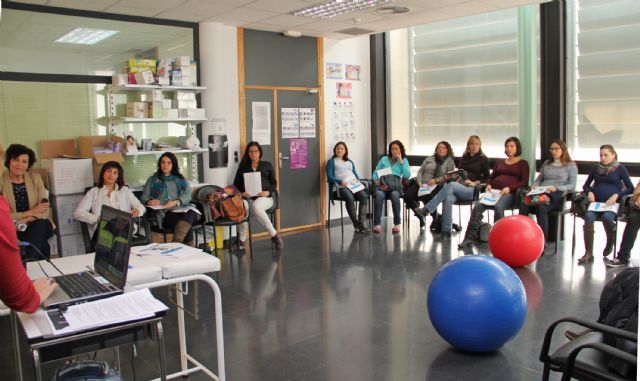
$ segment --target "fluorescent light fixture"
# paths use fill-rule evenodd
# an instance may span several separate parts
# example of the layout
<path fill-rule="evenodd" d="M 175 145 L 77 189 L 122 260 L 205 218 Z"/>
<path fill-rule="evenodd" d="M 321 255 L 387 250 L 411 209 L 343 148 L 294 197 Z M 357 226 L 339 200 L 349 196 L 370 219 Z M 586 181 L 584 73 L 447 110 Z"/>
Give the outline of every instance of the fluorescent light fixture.
<path fill-rule="evenodd" d="M 110 30 L 106 30 L 87 28 L 83 28 L 79 27 L 74 29 L 59 38 L 54 42 L 65 43 L 92 45 L 109 37 L 119 32 L 118 31 Z"/>
<path fill-rule="evenodd" d="M 394 0 L 334 0 L 321 4 L 307 7 L 290 12 L 291 15 L 314 18 L 330 18 L 335 16 L 368 8 L 392 2 Z"/>

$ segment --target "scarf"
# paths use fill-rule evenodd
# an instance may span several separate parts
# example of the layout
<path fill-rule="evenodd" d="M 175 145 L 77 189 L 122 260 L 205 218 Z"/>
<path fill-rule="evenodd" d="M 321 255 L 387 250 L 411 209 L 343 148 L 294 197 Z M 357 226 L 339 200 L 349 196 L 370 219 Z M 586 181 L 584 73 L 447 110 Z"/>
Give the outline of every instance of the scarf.
<path fill-rule="evenodd" d="M 187 188 L 187 184 L 186 180 L 177 176 L 173 175 L 166 176 L 164 175 L 156 175 L 152 177 L 150 195 L 153 199 L 157 199 L 163 204 L 170 200 L 172 198 L 168 192 L 167 182 L 172 181 L 176 183 L 178 190 L 178 196 L 184 192 Z"/>
<path fill-rule="evenodd" d="M 607 176 L 616 170 L 617 170 L 620 164 L 615 160 L 613 160 L 610 164 L 606 165 L 603 165 L 603 164 L 599 162 L 596 167 L 596 172 L 597 170 L 598 175 L 605 176 Z"/>

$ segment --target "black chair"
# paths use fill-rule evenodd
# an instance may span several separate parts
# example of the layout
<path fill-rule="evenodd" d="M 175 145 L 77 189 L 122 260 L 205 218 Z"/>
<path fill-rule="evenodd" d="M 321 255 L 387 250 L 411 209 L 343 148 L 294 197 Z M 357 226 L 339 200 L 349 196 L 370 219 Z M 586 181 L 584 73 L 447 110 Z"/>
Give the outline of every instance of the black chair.
<path fill-rule="evenodd" d="M 559 209 L 549 212 L 550 221 L 554 218 L 555 228 L 555 243 L 554 254 L 558 253 L 558 246 L 563 237 L 563 217 L 566 215 L 571 213 L 571 209 L 570 206 L 567 206 L 567 202 L 571 202 L 576 192 L 572 190 L 564 192 L 562 201 L 561 206 Z M 575 222 L 574 224 L 574 235 L 575 233 Z"/>
<path fill-rule="evenodd" d="M 625 351 L 604 343 L 604 334 L 626 340 L 637 346 L 637 333 L 574 317 L 567 317 L 552 323 L 546 331 L 540 355 L 540 361 L 544 363 L 543 381 L 549 380 L 550 371 L 563 372 L 562 380 L 567 381 L 571 379 L 586 380 L 592 381 L 601 380 L 619 381 L 636 379 L 637 356 Z M 574 339 L 563 344 L 551 354 L 549 353 L 554 331 L 561 323 L 572 323 L 586 328 L 590 330 Z"/>
<path fill-rule="evenodd" d="M 223 192 L 223 188 L 215 185 L 204 185 L 198 189 L 194 202 L 199 206 L 203 216 L 203 221 L 201 225 L 202 229 L 203 239 L 206 244 L 207 240 L 207 226 L 211 226 L 213 231 L 213 236 L 215 245 L 214 248 L 215 255 L 218 256 L 217 233 L 217 226 L 223 227 L 225 226 L 229 227 L 230 237 L 231 235 L 231 227 L 246 222 L 248 227 L 247 232 L 247 237 L 249 245 L 249 251 L 250 259 L 252 256 L 252 244 L 250 226 L 250 214 L 248 210 L 246 212 L 246 218 L 238 222 L 222 217 L 215 219 L 213 217 L 207 199 L 208 195 L 213 192 Z M 238 250 L 240 249 L 239 242 L 239 238 L 236 242 Z M 205 249 L 208 247 L 205 243 Z"/>
<path fill-rule="evenodd" d="M 328 182 L 328 205 L 327 228 L 330 228 L 331 214 L 331 206 L 335 204 L 336 201 L 340 203 L 340 216 L 341 230 L 344 234 L 344 223 L 343 210 L 342 203 L 345 202 L 341 198 L 339 193 L 334 185 Z M 365 183 L 365 191 L 369 198 L 369 206 L 368 211 L 371 215 L 371 204 L 372 206 L 371 198 L 366 188 L 366 180 L 362 179 Z M 356 211 L 358 208 L 358 200 L 355 200 Z"/>

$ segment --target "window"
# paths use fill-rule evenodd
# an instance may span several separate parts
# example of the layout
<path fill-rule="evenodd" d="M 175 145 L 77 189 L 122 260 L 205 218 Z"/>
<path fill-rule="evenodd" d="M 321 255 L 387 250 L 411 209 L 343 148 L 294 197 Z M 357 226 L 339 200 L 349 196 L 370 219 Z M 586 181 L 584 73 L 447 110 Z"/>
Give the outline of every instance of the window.
<path fill-rule="evenodd" d="M 597 161 L 599 145 L 607 143 L 616 147 L 620 161 L 629 162 L 640 162 L 637 150 L 640 139 L 640 41 L 637 37 L 640 33 L 640 9 L 636 0 L 571 0 L 567 2 L 568 28 L 568 45 L 567 83 L 568 105 L 567 142 L 573 158 L 578 160 Z"/>

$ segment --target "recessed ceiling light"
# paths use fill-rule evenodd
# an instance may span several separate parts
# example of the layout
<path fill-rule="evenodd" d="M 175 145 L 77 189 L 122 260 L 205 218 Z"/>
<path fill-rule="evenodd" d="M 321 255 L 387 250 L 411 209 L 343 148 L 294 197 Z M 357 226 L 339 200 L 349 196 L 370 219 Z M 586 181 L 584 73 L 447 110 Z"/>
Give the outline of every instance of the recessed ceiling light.
<path fill-rule="evenodd" d="M 119 32 L 118 31 L 110 30 L 93 29 L 89 28 L 83 28 L 79 27 L 72 30 L 59 38 L 55 40 L 55 42 L 64 43 L 81 44 L 92 45 L 109 37 Z"/>
<path fill-rule="evenodd" d="M 377 12 L 386 15 L 401 14 L 407 13 L 411 10 L 407 7 L 401 6 L 385 6 L 376 9 Z"/>
<path fill-rule="evenodd" d="M 360 10 L 388 3 L 394 0 L 334 0 L 321 4 L 307 7 L 288 13 L 297 16 L 316 18 L 329 18 L 346 13 Z"/>

